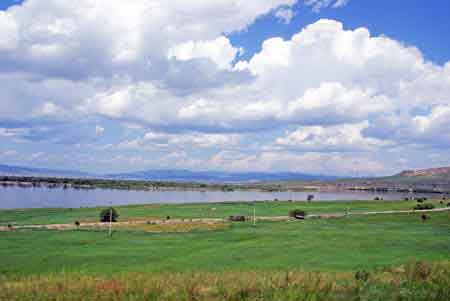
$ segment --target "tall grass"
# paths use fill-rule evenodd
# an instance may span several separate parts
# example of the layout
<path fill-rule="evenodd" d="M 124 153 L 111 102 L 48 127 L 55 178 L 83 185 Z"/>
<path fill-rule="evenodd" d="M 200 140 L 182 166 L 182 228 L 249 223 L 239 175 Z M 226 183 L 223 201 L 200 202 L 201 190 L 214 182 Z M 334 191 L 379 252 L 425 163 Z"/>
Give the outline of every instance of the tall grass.
<path fill-rule="evenodd" d="M 432 264 L 421 262 L 411 262 L 403 266 L 392 268 L 385 268 L 370 272 L 368 279 L 356 280 L 354 273 L 347 272 L 331 273 L 294 271 L 276 272 L 232 272 L 210 273 L 173 273 L 143 274 L 127 273 L 109 277 L 78 274 L 63 274 L 48 276 L 8 279 L 0 277 L 0 300 L 174 300 L 178 301 L 205 300 L 211 301 L 228 300 L 281 300 L 285 301 L 296 300 L 437 300 L 450 300 L 450 263 Z"/>

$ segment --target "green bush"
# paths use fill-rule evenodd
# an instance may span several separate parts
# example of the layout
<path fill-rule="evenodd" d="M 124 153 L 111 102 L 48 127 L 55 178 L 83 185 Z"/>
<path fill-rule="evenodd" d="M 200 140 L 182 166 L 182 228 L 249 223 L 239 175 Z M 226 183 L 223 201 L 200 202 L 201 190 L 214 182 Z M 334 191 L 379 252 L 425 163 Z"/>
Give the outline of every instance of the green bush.
<path fill-rule="evenodd" d="M 361 271 L 357 271 L 355 274 L 355 278 L 356 280 L 365 282 L 368 281 L 369 277 L 370 277 L 370 273 L 368 271 L 362 270 Z"/>
<path fill-rule="evenodd" d="M 433 204 L 429 203 L 421 203 L 417 204 L 414 208 L 414 210 L 430 210 L 435 208 L 435 206 Z"/>
<path fill-rule="evenodd" d="M 100 216 L 100 221 L 103 222 L 108 222 L 112 221 L 113 222 L 117 222 L 119 215 L 116 209 L 111 207 L 110 208 L 106 208 L 101 211 Z M 112 218 L 111 216 L 112 213 Z"/>
<path fill-rule="evenodd" d="M 234 216 L 229 216 L 229 221 L 240 222 L 244 222 L 246 221 L 246 217 L 242 215 L 232 215 Z"/>
<path fill-rule="evenodd" d="M 306 211 L 299 209 L 294 209 L 290 211 L 289 212 L 289 216 L 295 218 L 299 219 L 303 219 L 305 218 L 307 214 Z"/>
<path fill-rule="evenodd" d="M 419 197 L 421 198 L 417 198 L 416 201 L 419 203 L 424 203 L 422 202 L 427 201 L 427 198 L 425 197 Z"/>

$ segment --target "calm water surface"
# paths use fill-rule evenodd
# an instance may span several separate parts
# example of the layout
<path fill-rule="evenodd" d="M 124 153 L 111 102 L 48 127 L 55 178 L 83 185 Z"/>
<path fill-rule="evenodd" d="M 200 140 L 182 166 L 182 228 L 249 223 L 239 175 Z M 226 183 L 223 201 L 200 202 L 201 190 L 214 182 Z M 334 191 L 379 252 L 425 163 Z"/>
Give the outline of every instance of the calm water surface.
<path fill-rule="evenodd" d="M 82 190 L 78 189 L 47 188 L 43 187 L 29 188 L 24 188 L 13 186 L 8 187 L 0 187 L 0 209 L 61 207 L 66 208 L 91 207 L 109 205 L 110 203 L 114 205 L 140 204 L 163 203 L 197 203 L 220 202 L 229 202 L 263 200 L 272 200 L 276 198 L 282 200 L 306 200 L 309 193 L 315 196 L 315 201 L 327 201 L 334 200 L 338 201 L 347 200 L 373 200 L 376 196 L 381 197 L 386 200 L 398 200 L 411 195 L 404 193 L 384 193 L 341 191 L 333 192 L 271 192 L 237 191 L 230 192 L 216 191 L 138 191 L 103 189 Z M 419 194 L 416 196 L 428 196 Z"/>

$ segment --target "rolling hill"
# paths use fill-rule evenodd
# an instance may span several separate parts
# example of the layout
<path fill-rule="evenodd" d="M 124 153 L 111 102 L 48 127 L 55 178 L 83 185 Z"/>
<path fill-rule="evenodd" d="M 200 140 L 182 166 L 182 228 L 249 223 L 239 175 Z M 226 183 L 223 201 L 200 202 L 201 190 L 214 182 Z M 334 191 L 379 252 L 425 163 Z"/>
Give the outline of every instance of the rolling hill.
<path fill-rule="evenodd" d="M 450 167 L 441 167 L 437 168 L 422 169 L 416 170 L 407 170 L 402 172 L 395 176 L 401 177 L 410 178 L 419 178 L 442 179 L 446 179 L 450 180 Z"/>

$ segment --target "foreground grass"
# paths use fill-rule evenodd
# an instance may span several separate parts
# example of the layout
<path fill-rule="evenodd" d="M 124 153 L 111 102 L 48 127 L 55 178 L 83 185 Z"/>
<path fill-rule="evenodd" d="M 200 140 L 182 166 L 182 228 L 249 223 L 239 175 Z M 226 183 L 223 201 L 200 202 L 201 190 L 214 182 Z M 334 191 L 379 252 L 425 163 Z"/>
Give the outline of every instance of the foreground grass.
<path fill-rule="evenodd" d="M 270 201 L 266 202 L 217 203 L 201 204 L 161 204 L 121 206 L 117 207 L 121 220 L 161 218 L 165 218 L 169 216 L 173 218 L 221 218 L 233 215 L 245 215 L 252 216 L 254 207 L 258 216 L 287 216 L 289 211 L 296 208 L 300 208 L 305 210 L 310 214 L 345 212 L 347 209 L 351 212 L 376 211 L 401 210 L 411 210 L 415 206 L 416 202 L 412 201 L 359 201 L 337 202 L 305 202 Z M 29 224 L 49 224 L 72 223 L 76 220 L 85 221 L 98 221 L 99 212 L 103 208 L 71 208 L 67 209 L 59 208 L 45 208 L 41 209 L 32 209 L 0 210 L 0 225 L 6 226 L 8 224 L 18 225 Z M 445 206 L 447 202 L 441 204 L 439 200 L 429 201 L 434 203 L 437 208 Z"/>
<path fill-rule="evenodd" d="M 57 273 L 62 271 L 106 275 L 123 272 L 190 272 L 203 271 L 208 272 L 266 270 L 280 270 L 301 269 L 311 271 L 354 271 L 360 269 L 372 269 L 382 266 L 402 264 L 413 258 L 432 262 L 443 261 L 450 261 L 450 212 L 430 213 L 431 219 L 422 223 L 419 214 L 357 217 L 338 219 L 315 219 L 303 221 L 260 222 L 253 228 L 250 223 L 231 223 L 226 228 L 213 231 L 200 229 L 186 233 L 147 233 L 143 231 L 128 229 L 118 229 L 110 239 L 105 231 L 77 230 L 67 231 L 37 230 L 18 230 L 0 233 L 0 274 L 11 276 L 42 275 Z"/>
<path fill-rule="evenodd" d="M 272 272 L 244 272 L 157 274 L 135 274 L 129 273 L 107 277 L 90 276 L 83 274 L 64 274 L 41 277 L 30 277 L 14 279 L 0 278 L 0 300 L 168 300 L 206 300 L 210 301 L 229 300 L 284 300 L 328 300 L 431 300 L 444 301 L 450 299 L 450 266 L 446 264 L 429 264 L 421 262 L 412 262 L 395 268 L 384 268 L 367 273 L 361 270 L 356 278 L 353 273 L 325 273 L 294 271 Z"/>

